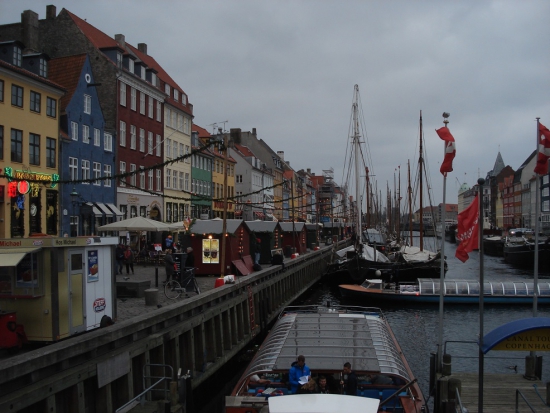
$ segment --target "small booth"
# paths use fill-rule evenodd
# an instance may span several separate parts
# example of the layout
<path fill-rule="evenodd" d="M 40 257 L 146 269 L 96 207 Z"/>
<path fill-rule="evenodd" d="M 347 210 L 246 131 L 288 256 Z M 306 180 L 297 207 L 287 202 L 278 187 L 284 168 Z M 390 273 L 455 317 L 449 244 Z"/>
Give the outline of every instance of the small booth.
<path fill-rule="evenodd" d="M 284 256 L 288 258 L 295 252 L 300 254 L 304 254 L 307 250 L 306 245 L 306 228 L 304 222 L 281 222 L 280 226 L 283 233 L 283 248 Z"/>
<path fill-rule="evenodd" d="M 250 250 L 252 255 L 255 251 L 256 240 L 260 239 L 261 250 L 260 257 L 260 264 L 271 264 L 271 258 L 275 251 L 279 251 L 279 253 L 283 254 L 282 243 L 283 238 L 282 231 L 278 222 L 276 221 L 245 221 L 245 225 L 250 235 L 250 239 L 249 252 Z"/>
<path fill-rule="evenodd" d="M 0 240 L 0 309 L 16 313 L 17 323 L 22 325 L 29 341 L 53 342 L 75 334 L 100 327 L 102 317 L 106 315 L 112 318 L 114 313 L 113 264 L 112 254 L 117 241 L 114 237 L 105 238 L 93 237 L 55 238 L 51 237 Z"/>
<path fill-rule="evenodd" d="M 319 223 L 311 224 L 306 223 L 306 245 L 308 249 L 312 250 L 319 245 L 319 237 L 322 231 L 323 225 Z"/>
<path fill-rule="evenodd" d="M 222 235 L 223 223 L 222 219 L 217 218 L 212 220 L 196 220 L 192 225 L 189 230 L 191 237 L 191 246 L 194 251 L 195 259 L 196 275 L 217 275 L 221 274 Z M 226 269 L 225 274 L 231 273 L 227 268 L 231 266 L 232 261 L 239 260 L 245 255 L 250 255 L 250 236 L 244 225 L 244 221 L 237 219 L 228 219 L 226 222 L 226 242 L 225 261 Z M 235 272 L 232 267 L 231 272 Z"/>
<path fill-rule="evenodd" d="M 323 224 L 322 238 L 325 239 L 326 244 L 329 244 L 336 240 L 339 240 L 341 235 L 344 223 L 340 222 L 327 222 Z"/>

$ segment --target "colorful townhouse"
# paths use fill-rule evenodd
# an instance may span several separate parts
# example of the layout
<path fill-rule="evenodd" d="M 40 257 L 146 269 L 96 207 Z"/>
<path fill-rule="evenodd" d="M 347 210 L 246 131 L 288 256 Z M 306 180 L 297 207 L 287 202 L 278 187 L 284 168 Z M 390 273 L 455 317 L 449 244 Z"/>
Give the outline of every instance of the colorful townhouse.
<path fill-rule="evenodd" d="M 191 207 L 191 218 L 196 219 L 212 219 L 212 168 L 214 157 L 207 147 L 201 140 L 198 133 L 195 129 L 195 125 L 193 125 L 192 140 L 192 160 Z"/>
<path fill-rule="evenodd" d="M 59 232 L 59 223 L 63 212 L 60 207 L 59 190 L 59 101 L 66 91 L 63 87 L 48 78 L 48 55 L 32 52 L 24 54 L 25 44 L 15 40 L 0 43 L 0 166 L 2 173 L 0 180 L 0 238 L 25 238 L 42 234 L 57 236 Z"/>

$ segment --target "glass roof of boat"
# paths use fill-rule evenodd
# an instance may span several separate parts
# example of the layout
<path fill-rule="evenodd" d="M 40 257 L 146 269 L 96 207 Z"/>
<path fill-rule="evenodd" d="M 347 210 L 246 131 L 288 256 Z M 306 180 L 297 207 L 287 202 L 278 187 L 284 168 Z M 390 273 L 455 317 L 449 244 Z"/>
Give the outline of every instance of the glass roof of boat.
<path fill-rule="evenodd" d="M 498 295 L 511 296 L 532 295 L 534 292 L 534 281 L 485 281 L 483 291 L 484 295 Z M 462 280 L 444 280 L 444 294 L 455 294 L 479 296 L 480 288 L 478 281 Z M 419 294 L 440 294 L 440 280 L 428 278 L 418 278 Z M 550 296 L 550 282 L 544 281 L 538 281 L 538 296 Z"/>
<path fill-rule="evenodd" d="M 354 371 L 359 375 L 363 372 L 368 372 L 398 375 L 410 382 L 409 375 L 390 329 L 380 310 L 354 307 L 361 310 L 344 310 L 340 307 L 327 308 L 319 307 L 316 311 L 286 310 L 276 323 L 248 367 L 245 376 L 260 372 L 279 371 L 287 372 L 299 355 L 305 355 L 306 363 L 312 372 L 327 371 L 341 371 L 345 362 L 350 362 Z"/>

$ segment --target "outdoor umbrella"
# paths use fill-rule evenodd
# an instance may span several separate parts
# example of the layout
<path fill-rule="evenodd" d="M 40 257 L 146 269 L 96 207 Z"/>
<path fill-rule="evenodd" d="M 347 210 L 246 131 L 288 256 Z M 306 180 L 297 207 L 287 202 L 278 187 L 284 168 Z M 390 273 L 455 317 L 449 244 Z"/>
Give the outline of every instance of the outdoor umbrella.
<path fill-rule="evenodd" d="M 147 218 L 141 217 L 132 218 L 108 224 L 98 227 L 98 231 L 150 231 L 155 232 L 176 230 L 178 226 L 174 224 L 169 224 Z"/>

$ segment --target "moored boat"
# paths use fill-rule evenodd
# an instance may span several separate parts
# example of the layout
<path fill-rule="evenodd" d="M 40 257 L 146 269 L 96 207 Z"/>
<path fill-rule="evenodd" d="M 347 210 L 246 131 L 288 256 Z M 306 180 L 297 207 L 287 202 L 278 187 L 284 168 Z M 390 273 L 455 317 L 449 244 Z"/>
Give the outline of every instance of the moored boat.
<path fill-rule="evenodd" d="M 288 307 L 284 310 L 234 388 L 230 396 L 226 396 L 226 413 L 249 412 L 291 412 L 362 411 L 371 412 L 394 411 L 408 413 L 418 413 L 426 409 L 425 401 L 419 386 L 387 321 L 379 308 L 340 306 L 335 307 L 313 306 Z M 288 371 L 298 355 L 304 355 L 313 379 L 317 380 L 321 375 L 325 377 L 330 394 L 289 394 Z M 355 397 L 342 394 L 341 382 L 343 366 L 346 361 L 350 363 L 359 381 Z M 255 375 L 271 382 L 259 385 L 257 381 L 252 381 Z M 375 380 L 371 380 L 373 376 L 383 376 L 385 384 L 380 384 Z M 357 402 L 359 410 L 346 404 Z"/>
<path fill-rule="evenodd" d="M 370 301 L 375 300 L 424 303 L 439 303 L 440 297 L 440 279 L 420 278 L 415 283 L 387 283 L 380 279 L 365 280 L 361 285 L 355 285 L 343 284 L 339 286 L 341 294 L 345 297 L 365 299 Z M 534 282 L 521 280 L 523 281 L 484 281 L 482 294 L 484 303 L 493 304 L 533 304 Z M 459 304 L 479 304 L 480 286 L 478 281 L 466 280 L 444 280 L 444 303 Z M 539 304 L 550 304 L 550 282 L 539 282 L 537 298 Z"/>

